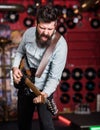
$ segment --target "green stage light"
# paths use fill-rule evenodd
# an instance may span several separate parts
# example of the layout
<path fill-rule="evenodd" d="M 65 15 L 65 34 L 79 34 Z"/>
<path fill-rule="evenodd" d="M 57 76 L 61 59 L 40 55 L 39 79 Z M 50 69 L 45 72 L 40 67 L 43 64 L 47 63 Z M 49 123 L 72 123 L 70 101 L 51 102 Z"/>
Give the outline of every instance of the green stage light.
<path fill-rule="evenodd" d="M 90 130 L 100 130 L 100 126 L 92 126 L 91 125 Z"/>

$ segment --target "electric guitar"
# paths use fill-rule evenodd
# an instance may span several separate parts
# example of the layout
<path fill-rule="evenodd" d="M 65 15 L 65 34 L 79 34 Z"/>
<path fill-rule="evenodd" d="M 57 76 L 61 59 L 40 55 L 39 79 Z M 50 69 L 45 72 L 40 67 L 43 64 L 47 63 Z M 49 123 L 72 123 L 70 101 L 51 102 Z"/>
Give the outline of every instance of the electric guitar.
<path fill-rule="evenodd" d="M 26 70 L 27 75 L 26 76 L 23 72 L 23 77 L 22 77 L 24 80 L 24 84 L 32 90 L 36 96 L 37 96 L 41 95 L 42 99 L 42 103 L 46 103 L 47 105 L 48 110 L 52 113 L 53 116 L 57 115 L 58 111 L 56 104 L 53 98 L 47 98 L 45 99 L 44 97 L 34 84 L 30 79 L 31 78 L 27 77 L 31 75 L 31 72 L 28 70 Z M 15 88 L 19 89 L 22 85 L 21 86 L 21 82 L 18 84 L 14 83 Z M 23 60 L 21 63 L 22 65 L 20 65 L 20 69 L 22 70 L 23 63 Z M 23 85 L 23 82 L 22 83 Z"/>

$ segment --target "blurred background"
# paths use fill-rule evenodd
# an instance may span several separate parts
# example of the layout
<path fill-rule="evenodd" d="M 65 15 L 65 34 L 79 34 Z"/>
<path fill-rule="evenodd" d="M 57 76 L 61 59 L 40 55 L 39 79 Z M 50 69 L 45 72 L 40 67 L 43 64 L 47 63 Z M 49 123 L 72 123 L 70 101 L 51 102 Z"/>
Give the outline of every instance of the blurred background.
<path fill-rule="evenodd" d="M 11 68 L 14 56 L 15 56 L 16 50 L 19 44 L 23 34 L 26 29 L 32 26 L 34 26 L 37 8 L 42 4 L 53 4 L 57 8 L 59 12 L 59 16 L 57 30 L 64 36 L 68 43 L 68 57 L 65 68 L 62 74 L 61 82 L 59 84 L 56 92 L 54 96 L 57 105 L 59 110 L 59 114 L 66 114 L 70 113 L 81 114 L 90 114 L 93 112 L 100 112 L 100 0 L 22 0 L 24 1 L 18 0 L 0 0 L 0 121 L 16 120 L 17 113 L 16 109 L 17 105 L 17 90 L 13 86 L 11 74 Z M 36 112 L 35 118 L 37 118 L 37 114 Z"/>

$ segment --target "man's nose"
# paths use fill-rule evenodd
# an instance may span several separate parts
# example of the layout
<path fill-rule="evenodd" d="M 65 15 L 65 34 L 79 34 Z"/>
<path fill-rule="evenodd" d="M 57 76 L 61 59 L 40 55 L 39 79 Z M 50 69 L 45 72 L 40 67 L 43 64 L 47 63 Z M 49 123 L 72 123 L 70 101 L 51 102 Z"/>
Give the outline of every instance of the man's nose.
<path fill-rule="evenodd" d="M 44 31 L 45 36 L 46 35 L 50 34 L 49 33 L 49 32 L 46 28 Z"/>

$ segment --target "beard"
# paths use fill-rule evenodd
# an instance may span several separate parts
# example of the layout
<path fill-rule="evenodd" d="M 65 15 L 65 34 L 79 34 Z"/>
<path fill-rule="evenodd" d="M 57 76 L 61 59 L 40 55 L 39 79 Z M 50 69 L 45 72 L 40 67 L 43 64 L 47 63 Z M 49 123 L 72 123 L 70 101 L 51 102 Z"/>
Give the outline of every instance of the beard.
<path fill-rule="evenodd" d="M 37 44 L 40 48 L 44 48 L 50 45 L 51 37 L 52 39 L 53 33 L 51 36 L 47 35 L 43 34 L 45 33 L 40 34 L 36 28 L 36 42 Z M 44 41 L 42 38 L 43 37 L 45 37 L 47 40 Z"/>

